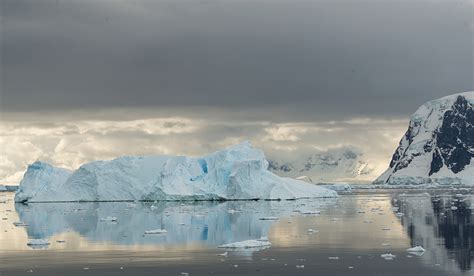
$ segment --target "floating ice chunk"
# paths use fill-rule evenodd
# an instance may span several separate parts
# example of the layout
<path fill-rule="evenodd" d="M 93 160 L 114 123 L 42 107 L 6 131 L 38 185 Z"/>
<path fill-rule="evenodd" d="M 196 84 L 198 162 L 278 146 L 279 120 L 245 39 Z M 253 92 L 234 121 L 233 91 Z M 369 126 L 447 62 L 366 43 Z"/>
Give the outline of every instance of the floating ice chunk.
<path fill-rule="evenodd" d="M 302 265 L 296 265 L 296 268 L 298 269 L 302 269 L 306 266 Z"/>
<path fill-rule="evenodd" d="M 339 260 L 339 257 L 337 256 L 333 256 L 335 257 L 328 257 L 329 260 Z"/>
<path fill-rule="evenodd" d="M 262 217 L 258 219 L 260 220 L 278 220 L 278 217 L 268 216 L 270 217 Z"/>
<path fill-rule="evenodd" d="M 144 232 L 144 234 L 163 234 L 167 233 L 167 230 L 163 229 L 156 229 L 152 230 L 149 230 Z"/>
<path fill-rule="evenodd" d="M 28 239 L 27 245 L 48 245 L 50 244 L 48 240 L 44 239 L 30 239 L 29 241 Z"/>
<path fill-rule="evenodd" d="M 410 248 L 406 250 L 409 253 L 414 253 L 425 252 L 426 250 L 421 246 L 417 246 Z"/>
<path fill-rule="evenodd" d="M 300 211 L 300 214 L 307 215 L 312 215 L 319 214 L 322 212 L 320 211 L 315 211 L 307 210 L 304 210 Z"/>
<path fill-rule="evenodd" d="M 384 253 L 386 254 L 381 254 L 381 257 L 386 260 L 392 260 L 397 256 L 390 253 Z"/>
<path fill-rule="evenodd" d="M 117 218 L 112 216 L 108 216 L 104 218 L 99 219 L 101 220 L 99 221 L 110 222 L 116 222 L 117 220 Z"/>
<path fill-rule="evenodd" d="M 20 221 L 21 222 L 14 222 L 13 225 L 17 227 L 20 227 L 27 226 L 29 225 L 25 223 Z"/>
<path fill-rule="evenodd" d="M 228 252 L 226 250 L 226 252 L 219 254 L 217 254 L 217 256 L 226 257 L 228 256 Z"/>
<path fill-rule="evenodd" d="M 34 249 L 46 249 L 50 244 L 48 240 L 42 239 L 29 239 L 27 243 L 28 246 Z"/>
<path fill-rule="evenodd" d="M 398 217 L 401 217 L 405 215 L 403 214 L 405 213 L 400 212 L 396 213 L 397 218 Z"/>
<path fill-rule="evenodd" d="M 253 240 L 249 240 L 238 242 L 226 244 L 218 246 L 218 248 L 225 248 L 236 249 L 243 248 L 243 249 L 247 248 L 264 247 L 270 247 L 271 243 L 265 237 L 264 239 L 260 238 L 262 239 Z"/>

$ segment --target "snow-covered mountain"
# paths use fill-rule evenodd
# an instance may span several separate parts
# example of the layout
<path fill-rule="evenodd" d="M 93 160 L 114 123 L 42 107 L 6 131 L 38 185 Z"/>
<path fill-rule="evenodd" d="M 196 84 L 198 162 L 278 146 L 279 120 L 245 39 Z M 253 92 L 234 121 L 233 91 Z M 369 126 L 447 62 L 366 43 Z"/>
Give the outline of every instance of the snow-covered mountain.
<path fill-rule="evenodd" d="M 268 163 L 262 150 L 253 149 L 249 142 L 242 143 L 202 157 L 165 156 L 123 157 L 109 161 L 98 161 L 85 164 L 78 169 L 72 172 L 40 162 L 36 162 L 28 167 L 14 200 L 18 202 L 65 201 L 105 201 L 128 200 L 210 200 L 233 199 L 289 199 L 315 197 L 336 197 L 336 193 L 330 190 L 293 179 L 280 177 L 267 170 Z"/>
<path fill-rule="evenodd" d="M 269 169 L 277 175 L 295 178 L 314 183 L 331 182 L 362 180 L 369 180 L 374 169 L 364 158 L 364 154 L 360 149 L 353 147 L 343 147 L 328 150 L 315 152 L 305 158 L 300 158 L 296 160 L 285 161 L 274 159 L 269 160 Z"/>
<path fill-rule="evenodd" d="M 457 184 L 474 185 L 474 130 L 474 92 L 466 92 L 445 97 L 425 103 L 412 115 L 407 132 L 402 138 L 397 149 L 393 155 L 389 168 L 378 178 L 373 182 L 377 184 L 401 184 L 405 185 L 434 183 L 439 184 Z"/>

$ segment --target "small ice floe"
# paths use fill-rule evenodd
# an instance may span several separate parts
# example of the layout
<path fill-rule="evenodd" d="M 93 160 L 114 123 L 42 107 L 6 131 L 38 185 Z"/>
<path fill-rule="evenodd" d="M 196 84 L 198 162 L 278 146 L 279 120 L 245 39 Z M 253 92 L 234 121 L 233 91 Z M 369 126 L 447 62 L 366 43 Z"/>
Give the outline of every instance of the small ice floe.
<path fill-rule="evenodd" d="M 455 206 L 452 206 L 451 209 L 452 210 L 456 210 L 459 209 Z"/>
<path fill-rule="evenodd" d="M 22 227 L 27 226 L 29 225 L 25 223 L 20 221 L 21 222 L 13 222 L 13 225 L 17 227 Z"/>
<path fill-rule="evenodd" d="M 317 215 L 321 213 L 321 211 L 304 210 L 303 209 L 302 211 L 301 209 L 300 214 L 307 215 Z"/>
<path fill-rule="evenodd" d="M 408 248 L 406 251 L 410 254 L 416 255 L 418 256 L 422 256 L 425 252 L 426 250 L 421 246 L 414 246 L 416 247 Z"/>
<path fill-rule="evenodd" d="M 383 243 L 380 245 L 384 246 L 388 247 L 386 246 L 391 246 L 391 244 L 389 243 Z"/>
<path fill-rule="evenodd" d="M 334 256 L 332 257 L 328 257 L 329 260 L 339 260 L 339 257 L 338 256 Z"/>
<path fill-rule="evenodd" d="M 228 252 L 226 250 L 226 252 L 219 254 L 217 254 L 217 256 L 226 257 L 228 256 Z"/>
<path fill-rule="evenodd" d="M 365 213 L 365 211 L 361 210 L 357 210 L 357 213 Z"/>
<path fill-rule="evenodd" d="M 392 260 L 397 256 L 390 253 L 384 253 L 386 254 L 381 254 L 381 257 L 386 260 Z"/>
<path fill-rule="evenodd" d="M 145 234 L 163 234 L 167 233 L 167 230 L 163 229 L 156 229 L 152 230 L 148 230 L 143 233 Z"/>
<path fill-rule="evenodd" d="M 252 248 L 265 247 L 269 247 L 272 245 L 266 237 L 262 237 L 262 238 L 254 240 L 246 240 L 244 241 L 231 243 L 218 246 L 218 248 L 240 249 Z"/>
<path fill-rule="evenodd" d="M 319 231 L 314 229 L 313 229 L 309 229 L 306 231 L 310 234 L 316 233 Z"/>
<path fill-rule="evenodd" d="M 117 222 L 117 218 L 112 216 L 108 216 L 104 218 L 99 219 L 101 220 L 99 221 L 108 222 Z"/>
<path fill-rule="evenodd" d="M 181 275 L 185 276 L 189 276 L 189 273 L 187 272 L 181 272 Z"/>
<path fill-rule="evenodd" d="M 43 249 L 47 248 L 50 244 L 48 240 L 42 239 L 30 239 L 29 241 L 28 239 L 27 246 L 28 246 L 34 249 Z"/>
<path fill-rule="evenodd" d="M 396 215 L 397 217 L 401 217 L 404 216 L 404 213 L 400 212 L 397 212 Z"/>
<path fill-rule="evenodd" d="M 303 265 L 296 265 L 296 269 L 302 269 L 306 266 Z"/>
<path fill-rule="evenodd" d="M 364 223 L 373 223 L 373 221 L 369 220 L 365 220 Z"/>
<path fill-rule="evenodd" d="M 228 212 L 230 214 L 238 213 L 240 211 L 233 209 L 229 209 Z"/>
<path fill-rule="evenodd" d="M 259 220 L 278 220 L 278 217 L 268 216 L 270 217 L 260 217 Z"/>
<path fill-rule="evenodd" d="M 44 239 L 30 239 L 29 241 L 28 239 L 27 245 L 48 245 L 50 244 L 48 240 Z"/>

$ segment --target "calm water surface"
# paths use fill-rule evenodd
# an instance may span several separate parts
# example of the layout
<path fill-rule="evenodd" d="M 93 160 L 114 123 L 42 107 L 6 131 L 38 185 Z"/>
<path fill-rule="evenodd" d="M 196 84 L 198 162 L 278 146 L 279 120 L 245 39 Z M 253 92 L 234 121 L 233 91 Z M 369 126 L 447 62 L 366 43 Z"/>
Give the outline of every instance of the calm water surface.
<path fill-rule="evenodd" d="M 0 275 L 110 275 L 198 275 L 403 275 L 473 275 L 474 246 L 474 196 L 449 194 L 444 192 L 429 191 L 406 194 L 398 192 L 343 195 L 336 200 L 322 199 L 287 201 L 259 201 L 178 203 L 174 202 L 158 203 L 60 203 L 14 204 L 12 193 L 0 193 Z M 216 247 L 228 243 L 258 238 L 267 236 L 273 245 L 268 248 L 237 250 L 223 250 Z M 48 239 L 50 246 L 27 247 L 27 239 Z M 427 250 L 423 255 L 407 254 L 406 249 L 420 244 Z M 168 233 L 159 235 L 144 235 L 145 230 L 166 229 Z M 396 255 L 391 261 L 380 256 L 387 253 Z M 117 217 L 117 222 L 102 221 L 108 217 Z M 266 217 L 277 217 L 279 220 L 261 220 Z M 13 222 L 22 222 L 27 226 L 15 226 Z M 228 256 L 217 255 L 228 251 Z"/>

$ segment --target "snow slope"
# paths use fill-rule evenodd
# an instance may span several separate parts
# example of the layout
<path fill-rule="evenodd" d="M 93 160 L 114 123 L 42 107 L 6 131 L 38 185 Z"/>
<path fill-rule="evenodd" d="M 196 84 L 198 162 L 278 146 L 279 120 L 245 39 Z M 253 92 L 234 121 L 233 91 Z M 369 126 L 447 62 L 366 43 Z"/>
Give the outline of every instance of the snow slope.
<path fill-rule="evenodd" d="M 108 161 L 99 161 L 88 163 L 71 173 L 62 169 L 55 168 L 45 163 L 37 162 L 28 167 L 15 198 L 16 202 L 81 201 L 155 200 L 196 200 L 245 199 L 289 199 L 315 197 L 336 197 L 335 192 L 300 181 L 277 176 L 267 170 L 268 164 L 262 151 L 252 148 L 249 142 L 245 142 L 202 157 L 166 156 L 123 157 Z"/>
<path fill-rule="evenodd" d="M 404 185 L 421 184 L 453 184 L 474 185 L 474 147 L 474 92 L 466 92 L 452 95 L 428 102 L 421 106 L 411 117 L 408 130 L 400 142 L 398 147 L 393 156 L 389 168 L 373 182 L 377 184 L 400 184 Z"/>
<path fill-rule="evenodd" d="M 313 153 L 306 158 L 295 160 L 287 160 L 283 161 L 274 159 L 269 160 L 269 169 L 276 174 L 282 176 L 295 178 L 314 183 L 334 182 L 333 181 L 339 182 L 348 180 L 355 181 L 360 181 L 373 179 L 373 174 L 374 169 L 364 158 L 363 152 L 359 149 L 354 147 L 341 147 L 343 148 L 332 149 L 325 151 L 321 151 Z"/>

